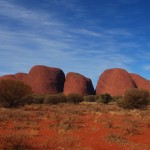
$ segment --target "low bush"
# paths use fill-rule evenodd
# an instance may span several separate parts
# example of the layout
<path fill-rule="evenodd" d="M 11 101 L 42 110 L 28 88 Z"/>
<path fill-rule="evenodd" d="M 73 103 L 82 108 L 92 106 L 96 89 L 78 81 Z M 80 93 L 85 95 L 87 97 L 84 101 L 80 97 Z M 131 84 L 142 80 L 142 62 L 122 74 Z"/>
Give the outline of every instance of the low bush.
<path fill-rule="evenodd" d="M 0 83 L 0 102 L 1 106 L 6 107 L 10 107 L 8 108 L 15 107 L 16 107 L 23 104 L 22 98 L 26 96 L 31 94 L 32 92 L 32 90 L 29 85 L 26 84 L 20 81 L 8 80 L 1 80 Z"/>
<path fill-rule="evenodd" d="M 87 102 L 95 102 L 96 101 L 98 97 L 95 95 L 87 95 L 89 96 L 84 96 L 84 101 Z"/>
<path fill-rule="evenodd" d="M 44 103 L 47 104 L 58 104 L 59 102 L 58 97 L 55 95 L 51 95 L 53 94 L 49 95 L 46 95 L 45 98 Z"/>
<path fill-rule="evenodd" d="M 84 98 L 83 100 L 83 96 L 80 95 L 75 93 L 71 93 L 67 95 L 67 101 L 68 103 L 72 103 L 76 104 L 82 102 L 83 102 Z"/>
<path fill-rule="evenodd" d="M 65 95 L 63 94 L 54 94 L 56 95 L 52 94 L 54 95 L 50 94 L 52 95 L 46 95 L 45 98 L 44 103 L 47 104 L 56 104 L 63 103 L 67 102 L 67 99 Z"/>
<path fill-rule="evenodd" d="M 33 94 L 32 97 L 33 98 L 32 102 L 36 104 L 40 104 L 44 103 L 45 97 L 45 95 L 39 94 Z"/>
<path fill-rule="evenodd" d="M 129 109 L 140 108 L 142 108 L 146 106 L 146 104 L 147 106 L 149 101 L 150 95 L 149 97 L 149 92 L 143 89 L 139 89 L 133 88 L 135 89 L 130 89 L 125 92 L 124 97 L 118 100 L 117 104 L 121 107 Z"/>
<path fill-rule="evenodd" d="M 112 133 L 108 133 L 110 134 L 107 134 L 104 138 L 105 141 L 113 143 L 127 143 L 128 141 L 123 135 Z"/>
<path fill-rule="evenodd" d="M 67 101 L 67 97 L 62 93 L 58 94 L 57 93 L 58 102 L 61 103 L 66 103 Z"/>
<path fill-rule="evenodd" d="M 122 96 L 113 96 L 112 99 L 113 102 L 118 102 L 121 98 L 122 100 Z"/>
<path fill-rule="evenodd" d="M 24 104 L 33 104 L 31 103 L 38 104 L 42 104 L 43 103 L 45 99 L 45 95 L 37 94 L 30 94 L 32 95 L 28 95 L 22 98 L 22 101 L 24 101 Z"/>
<path fill-rule="evenodd" d="M 108 104 L 112 99 L 111 95 L 107 93 L 106 94 L 102 94 L 98 96 L 97 102 L 100 103 Z"/>

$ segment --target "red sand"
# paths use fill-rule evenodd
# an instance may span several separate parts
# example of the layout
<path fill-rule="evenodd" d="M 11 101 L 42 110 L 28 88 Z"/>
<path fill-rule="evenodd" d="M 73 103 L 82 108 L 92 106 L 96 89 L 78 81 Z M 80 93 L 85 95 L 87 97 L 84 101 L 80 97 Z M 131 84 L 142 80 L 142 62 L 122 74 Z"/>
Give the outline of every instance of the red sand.
<path fill-rule="evenodd" d="M 62 143 L 70 148 L 70 144 L 71 144 L 69 140 L 72 140 L 74 144 L 78 144 L 81 149 L 86 148 L 90 150 L 123 150 L 121 149 L 128 150 L 136 149 L 143 150 L 150 150 L 150 128 L 145 123 L 141 122 L 140 118 L 134 118 L 138 123 L 138 125 L 134 124 L 133 116 L 118 115 L 113 115 L 109 113 L 91 114 L 78 115 L 78 123 L 82 127 L 68 130 L 59 129 L 49 126 L 54 122 L 48 118 L 40 118 L 35 116 L 34 112 L 31 112 L 29 122 L 30 128 L 24 128 L 29 125 L 25 125 L 25 121 L 18 121 L 14 120 L 6 121 L 4 125 L 3 122 L 0 122 L 0 135 L 3 135 L 21 133 L 27 134 L 33 136 L 29 142 L 36 146 L 36 149 L 43 149 L 40 147 L 48 142 L 49 147 L 48 150 L 51 147 L 58 147 L 59 143 L 62 139 Z M 117 142 L 109 141 L 105 140 L 110 134 L 121 135 L 126 138 L 127 142 Z M 135 126 L 139 133 L 134 133 L 134 131 L 128 134 L 127 129 L 134 129 Z M 71 149 L 79 149 L 72 145 Z M 23 127 L 20 129 L 15 128 L 16 126 Z M 36 113 L 40 113 L 37 109 Z"/>

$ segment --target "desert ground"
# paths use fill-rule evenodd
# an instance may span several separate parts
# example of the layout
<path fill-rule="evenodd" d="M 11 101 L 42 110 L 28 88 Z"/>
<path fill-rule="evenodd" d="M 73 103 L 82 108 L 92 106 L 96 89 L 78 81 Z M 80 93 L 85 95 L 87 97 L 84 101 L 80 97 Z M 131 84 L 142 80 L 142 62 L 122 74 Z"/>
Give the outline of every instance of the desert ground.
<path fill-rule="evenodd" d="M 139 109 L 129 110 L 121 108 L 112 102 L 107 105 L 103 104 L 98 104 L 94 102 L 83 102 L 79 104 L 61 104 L 55 105 L 37 104 L 27 105 L 23 107 L 17 108 L 0 108 L 0 149 L 13 150 L 30 150 L 34 149 L 39 150 L 111 150 L 150 150 L 150 106 L 143 109 Z"/>

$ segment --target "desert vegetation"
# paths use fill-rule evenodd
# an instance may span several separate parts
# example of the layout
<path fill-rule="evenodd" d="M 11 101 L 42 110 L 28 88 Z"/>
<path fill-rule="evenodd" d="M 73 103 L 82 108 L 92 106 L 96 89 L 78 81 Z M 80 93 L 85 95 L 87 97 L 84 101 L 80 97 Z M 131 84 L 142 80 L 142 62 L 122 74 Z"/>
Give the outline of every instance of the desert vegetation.
<path fill-rule="evenodd" d="M 119 98 L 117 101 L 117 104 L 121 107 L 129 109 L 139 108 L 143 108 L 147 106 L 150 100 L 150 96 L 149 92 L 143 89 L 139 89 L 133 88 L 134 89 L 130 89 L 126 91 L 123 98 Z"/>
<path fill-rule="evenodd" d="M 122 149 L 126 150 L 126 146 L 133 149 L 150 149 L 149 140 L 143 140 L 143 138 L 149 139 L 148 138 L 150 134 L 149 129 L 150 115 L 144 115 L 150 113 L 150 109 L 149 105 L 146 109 L 124 109 L 112 103 L 105 104 L 93 102 L 83 102 L 79 104 L 69 103 L 61 103 L 56 105 L 42 104 L 37 104 L 25 105 L 24 107 L 14 108 L 0 108 L 0 114 L 1 112 L 0 121 L 0 149 L 10 149 L 14 150 L 21 149 L 42 150 L 49 149 L 47 150 L 56 149 L 56 150 L 63 149 L 69 150 L 71 149 L 96 150 L 101 148 L 109 149 L 112 147 L 115 149 Z"/>
<path fill-rule="evenodd" d="M 31 94 L 32 93 L 32 89 L 26 84 L 20 81 L 15 81 L 11 80 L 7 79 L 9 80 L 1 80 L 0 83 L 0 102 L 1 106 L 6 107 L 16 107 L 22 104 L 23 100 L 22 102 L 23 97 L 24 97 Z"/>
<path fill-rule="evenodd" d="M 6 80 L 1 80 L 0 83 L 0 103 L 1 107 L 10 107 L 8 108 L 22 106 L 28 104 L 42 104 L 55 105 L 63 103 L 69 103 L 78 104 L 82 102 L 95 102 L 101 104 L 101 103 L 106 104 L 113 102 L 119 106 L 125 109 L 138 109 L 146 107 L 150 102 L 150 94 L 147 90 L 134 88 L 130 89 L 125 92 L 124 96 L 111 96 L 111 95 L 107 93 L 99 95 L 92 95 L 82 96 L 76 93 L 71 93 L 67 95 L 62 94 L 64 93 L 56 94 L 33 94 L 30 86 L 20 81 Z"/>

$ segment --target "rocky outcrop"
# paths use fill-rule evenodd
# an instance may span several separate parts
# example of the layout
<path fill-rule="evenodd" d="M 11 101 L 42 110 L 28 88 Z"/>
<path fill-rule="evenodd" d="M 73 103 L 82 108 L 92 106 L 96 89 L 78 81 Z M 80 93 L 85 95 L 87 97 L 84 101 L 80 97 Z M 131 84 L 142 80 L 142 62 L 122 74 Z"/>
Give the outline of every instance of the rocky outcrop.
<path fill-rule="evenodd" d="M 2 77 L 1 75 L 0 80 L 7 80 L 8 79 L 13 80 L 17 80 L 17 78 L 13 75 L 5 75 L 3 76 Z"/>
<path fill-rule="evenodd" d="M 124 94 L 126 90 L 133 88 L 136 88 L 136 84 L 135 84 L 130 75 L 126 70 L 118 68 L 114 68 L 116 69 L 110 69 L 106 70 L 100 75 L 96 88 L 96 94 L 101 94 L 108 93 L 112 95 L 112 96 L 116 96 L 117 94 L 117 96 L 122 95 Z"/>
<path fill-rule="evenodd" d="M 28 74 L 24 73 L 17 73 L 13 75 L 5 75 L 0 77 L 0 80 L 4 79 L 19 80 L 29 85 L 32 89 L 34 93 L 43 94 L 55 94 L 59 93 L 64 92 L 64 94 L 75 93 L 79 94 L 83 96 L 87 95 L 91 95 L 95 93 L 94 90 L 91 79 L 87 78 L 84 76 L 80 74 L 72 72 L 68 73 L 66 77 L 66 82 L 64 73 L 61 69 L 57 68 L 48 67 L 46 66 L 38 65 L 33 67 L 32 67 Z M 101 94 L 108 93 L 114 96 L 124 95 L 125 91 L 132 88 L 145 89 L 149 91 L 150 91 L 150 81 L 145 79 L 137 74 L 129 73 L 126 70 L 118 68 L 113 68 L 115 69 L 110 69 L 106 70 L 100 75 L 96 88 L 96 93 L 97 95 Z"/>
<path fill-rule="evenodd" d="M 65 78 L 64 72 L 60 69 L 59 68 L 55 68 L 39 65 L 32 67 L 29 73 L 30 74 L 22 73 L 18 73 L 14 75 L 7 75 L 0 77 L 0 80 L 3 79 L 19 80 L 29 85 L 32 89 L 34 93 L 43 94 L 54 94 L 58 93 L 63 92 L 63 90 Z"/>
<path fill-rule="evenodd" d="M 149 91 L 150 93 L 150 81 L 136 74 L 130 73 L 132 74 L 130 74 L 138 89 L 144 89 Z"/>
<path fill-rule="evenodd" d="M 71 72 L 67 74 L 66 79 L 64 86 L 64 94 L 66 94 L 66 95 L 70 93 L 76 93 L 83 96 L 88 95 L 94 94 L 94 90 L 91 79 L 87 78 L 84 76 L 80 74 Z"/>
<path fill-rule="evenodd" d="M 45 94 L 47 93 L 54 94 L 58 93 L 63 92 L 63 89 L 65 78 L 64 72 L 60 69 L 59 68 L 55 68 L 49 67 L 38 65 L 39 66 L 35 66 L 30 70 L 29 75 L 29 82 L 31 83 L 29 83 L 35 93 L 40 93 Z"/>
<path fill-rule="evenodd" d="M 29 75 L 25 73 L 17 73 L 13 76 L 17 77 L 15 78 L 27 84 L 30 84 L 29 79 Z"/>

